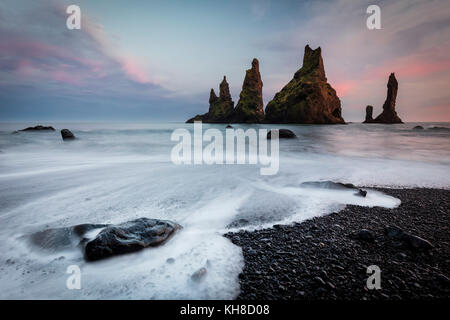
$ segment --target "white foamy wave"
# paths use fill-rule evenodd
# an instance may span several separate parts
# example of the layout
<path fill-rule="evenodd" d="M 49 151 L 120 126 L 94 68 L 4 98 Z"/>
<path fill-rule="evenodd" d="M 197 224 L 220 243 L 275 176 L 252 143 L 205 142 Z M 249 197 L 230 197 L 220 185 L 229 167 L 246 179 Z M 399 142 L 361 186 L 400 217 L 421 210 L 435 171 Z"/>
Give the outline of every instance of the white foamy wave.
<path fill-rule="evenodd" d="M 309 181 L 330 181 L 350 183 L 360 186 L 449 187 L 450 153 L 448 149 L 448 132 L 415 132 L 408 127 L 396 126 L 389 127 L 353 125 L 343 126 L 286 126 L 297 134 L 299 139 L 280 141 L 280 170 L 276 176 L 261 176 L 257 165 L 173 165 L 170 160 L 170 151 L 174 144 L 170 139 L 170 132 L 178 127 L 193 128 L 184 124 L 133 125 L 55 124 L 56 128 L 69 127 L 79 139 L 70 143 L 63 143 L 58 133 L 22 133 L 13 135 L 8 131 L 0 132 L 0 266 L 1 298 L 126 299 L 232 299 L 239 293 L 238 275 L 243 266 L 241 249 L 222 236 L 225 231 L 243 229 L 256 229 L 280 223 L 290 223 L 329 213 L 350 204 L 391 208 L 399 206 L 400 200 L 367 188 L 367 197 L 355 196 L 355 190 L 305 187 L 302 183 Z M 79 248 L 75 246 L 59 250 L 45 251 L 29 243 L 26 236 L 45 229 L 66 227 L 86 223 L 119 223 L 141 217 L 167 219 L 181 224 L 184 228 L 162 246 L 93 263 L 86 263 Z M 68 290 L 66 268 L 73 264 L 79 265 L 82 271 L 82 290 Z M 207 273 L 197 282 L 191 276 L 203 267 Z M 232 225 L 237 220 L 247 221 L 241 225 Z M 222 125 L 204 125 L 210 127 L 225 129 Z M 10 125 L 11 131 L 20 128 Z"/>

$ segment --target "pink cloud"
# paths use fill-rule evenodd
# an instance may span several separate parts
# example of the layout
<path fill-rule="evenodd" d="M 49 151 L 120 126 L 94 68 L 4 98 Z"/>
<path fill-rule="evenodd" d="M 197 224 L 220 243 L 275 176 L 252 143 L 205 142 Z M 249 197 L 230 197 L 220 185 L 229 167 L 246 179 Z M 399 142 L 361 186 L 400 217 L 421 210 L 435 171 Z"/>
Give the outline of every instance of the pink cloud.
<path fill-rule="evenodd" d="M 336 91 L 338 96 L 340 97 L 344 97 L 350 95 L 355 94 L 358 88 L 358 83 L 352 80 L 344 80 L 342 81 L 338 81 L 333 84 L 333 87 Z"/>
<path fill-rule="evenodd" d="M 147 84 L 151 83 L 151 82 L 148 76 L 137 63 L 137 62 L 130 58 L 123 58 L 121 62 L 122 63 L 122 67 L 125 73 L 133 80 L 139 83 L 143 84 Z"/>

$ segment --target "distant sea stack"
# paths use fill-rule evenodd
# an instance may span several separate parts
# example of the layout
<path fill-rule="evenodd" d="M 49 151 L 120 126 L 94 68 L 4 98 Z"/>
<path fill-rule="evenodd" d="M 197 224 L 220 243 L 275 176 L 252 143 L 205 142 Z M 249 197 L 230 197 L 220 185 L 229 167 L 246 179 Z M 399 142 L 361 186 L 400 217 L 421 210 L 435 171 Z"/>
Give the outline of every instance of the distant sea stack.
<path fill-rule="evenodd" d="M 399 123 L 403 123 L 397 114 L 395 110 L 396 100 L 398 89 L 398 82 L 395 77 L 395 73 L 391 73 L 388 81 L 387 88 L 388 88 L 386 101 L 383 106 L 383 111 L 378 117 L 374 119 L 373 123 L 381 123 L 390 124 Z"/>
<path fill-rule="evenodd" d="M 259 62 L 255 57 L 253 60 L 251 69 L 246 70 L 246 73 L 238 103 L 234 112 L 233 118 L 231 122 L 238 123 L 257 123 L 264 120 L 264 110 L 262 94 L 262 90 L 263 84 L 259 70 Z"/>
<path fill-rule="evenodd" d="M 18 131 L 55 131 L 55 129 L 51 126 L 46 126 L 39 125 L 32 127 L 28 127 L 24 129 Z"/>
<path fill-rule="evenodd" d="M 321 54 L 321 47 L 313 50 L 307 45 L 305 49 L 302 67 L 295 74 L 293 79 L 279 92 L 275 96 L 273 100 L 269 102 L 266 108 L 265 122 L 270 123 L 329 124 L 344 124 L 345 122 L 341 114 L 341 104 L 336 92 L 327 81 L 325 74 L 324 66 Z"/>
<path fill-rule="evenodd" d="M 232 100 L 230 92 L 228 82 L 226 81 L 226 77 L 225 75 L 219 87 L 219 98 L 215 93 L 214 89 L 211 89 L 210 93 L 209 104 L 209 112 L 203 115 L 198 115 L 193 118 L 189 119 L 186 123 L 192 123 L 195 121 L 201 121 L 207 123 L 228 123 L 232 116 L 234 111 L 234 103 Z"/>
<path fill-rule="evenodd" d="M 366 114 L 365 121 L 362 123 L 372 123 L 374 121 L 373 116 L 373 106 L 369 105 L 366 108 Z"/>

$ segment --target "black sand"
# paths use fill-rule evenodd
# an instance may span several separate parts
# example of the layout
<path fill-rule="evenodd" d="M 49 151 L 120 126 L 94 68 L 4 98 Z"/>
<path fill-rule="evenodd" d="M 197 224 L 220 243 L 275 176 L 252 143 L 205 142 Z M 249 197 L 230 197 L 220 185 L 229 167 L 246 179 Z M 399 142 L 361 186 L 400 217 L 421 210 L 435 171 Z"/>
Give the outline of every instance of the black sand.
<path fill-rule="evenodd" d="M 289 226 L 282 226 L 251 232 L 243 231 L 225 235 L 242 248 L 246 265 L 240 277 L 241 294 L 236 299 L 330 299 L 334 300 L 349 299 L 367 300 L 382 299 L 448 299 L 450 295 L 450 190 L 430 189 L 378 189 L 399 199 L 403 202 L 397 209 L 372 208 L 353 206 L 348 206 L 342 211 Z M 384 232 L 385 226 L 398 226 L 404 231 L 427 240 L 434 246 L 431 250 L 419 250 L 407 245 L 404 241 L 388 237 Z M 369 290 L 366 286 L 368 265 L 377 265 L 381 270 L 381 290 Z M 349 235 L 362 229 L 368 229 L 374 237 L 374 241 L 354 239 Z"/>

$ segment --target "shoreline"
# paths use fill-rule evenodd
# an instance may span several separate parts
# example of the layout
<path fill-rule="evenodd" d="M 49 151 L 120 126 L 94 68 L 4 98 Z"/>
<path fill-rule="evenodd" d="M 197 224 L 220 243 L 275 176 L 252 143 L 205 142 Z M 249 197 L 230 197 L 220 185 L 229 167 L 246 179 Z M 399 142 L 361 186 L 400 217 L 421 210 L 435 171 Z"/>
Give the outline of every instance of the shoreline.
<path fill-rule="evenodd" d="M 413 188 L 407 189 L 368 188 L 380 191 L 400 199 L 402 203 L 398 208 L 388 209 L 377 207 L 372 208 L 348 205 L 343 210 L 290 225 L 276 225 L 272 228 L 253 231 L 243 231 L 225 234 L 234 244 L 242 248 L 245 265 L 239 277 L 241 292 L 235 299 L 290 300 L 373 300 L 448 299 L 450 295 L 450 189 Z M 429 241 L 433 246 L 430 250 L 413 248 L 404 241 L 385 235 L 385 228 L 389 226 L 397 226 L 407 233 Z M 367 268 L 371 265 L 378 265 L 381 271 L 381 289 L 370 290 L 366 288 Z M 369 238 L 354 236 L 364 229 L 368 230 L 370 234 Z"/>

